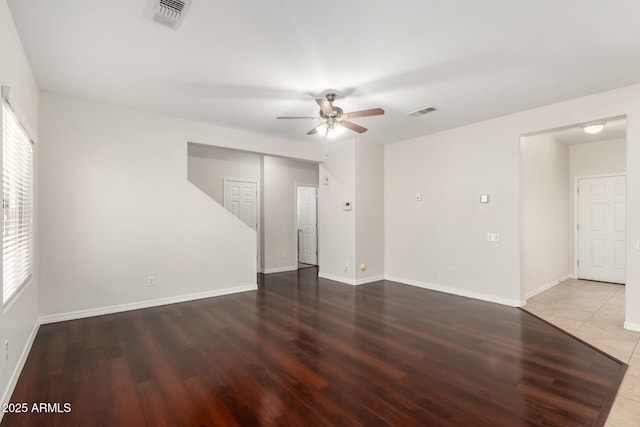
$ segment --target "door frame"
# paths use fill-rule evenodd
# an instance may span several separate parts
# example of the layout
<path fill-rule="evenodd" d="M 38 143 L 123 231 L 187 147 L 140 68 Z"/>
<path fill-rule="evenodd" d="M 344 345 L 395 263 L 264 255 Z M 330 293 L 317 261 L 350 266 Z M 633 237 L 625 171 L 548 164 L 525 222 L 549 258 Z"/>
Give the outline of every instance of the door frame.
<path fill-rule="evenodd" d="M 316 259 L 316 265 L 320 266 L 319 265 L 319 244 L 318 240 L 319 236 L 318 223 L 319 201 L 319 184 L 313 184 L 295 183 L 294 186 L 294 211 L 295 225 L 294 242 L 295 252 L 296 268 L 298 268 L 299 261 L 298 234 L 298 217 L 297 213 L 298 203 L 298 187 L 312 187 L 316 189 Z"/>
<path fill-rule="evenodd" d="M 574 194 L 573 215 L 573 233 L 574 239 L 573 246 L 574 244 L 573 257 L 573 278 L 578 279 L 579 240 L 579 232 L 578 228 L 579 222 L 579 196 L 578 192 L 579 180 L 584 179 L 615 177 L 626 177 L 626 172 L 621 172 L 617 173 L 612 173 L 574 176 L 573 196 Z M 625 188 L 625 209 L 626 211 L 627 193 Z M 625 240 L 628 244 L 626 233 L 625 234 Z"/>
<path fill-rule="evenodd" d="M 256 183 L 256 217 L 257 225 L 256 229 L 257 239 L 257 253 L 256 265 L 258 274 L 262 272 L 262 261 L 261 238 L 262 221 L 261 214 L 262 197 L 260 184 L 259 180 L 248 178 L 243 178 L 223 177 L 223 207 L 230 212 L 227 206 L 226 188 L 227 182 L 239 182 Z"/>

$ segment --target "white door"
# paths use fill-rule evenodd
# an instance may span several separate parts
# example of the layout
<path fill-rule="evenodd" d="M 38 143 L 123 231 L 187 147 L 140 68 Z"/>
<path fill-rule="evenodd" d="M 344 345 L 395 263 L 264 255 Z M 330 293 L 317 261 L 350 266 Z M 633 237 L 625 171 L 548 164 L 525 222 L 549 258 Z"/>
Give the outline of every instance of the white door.
<path fill-rule="evenodd" d="M 229 180 L 224 179 L 224 207 L 246 224 L 257 232 L 258 203 L 257 205 L 257 183 L 249 181 Z"/>
<path fill-rule="evenodd" d="M 625 204 L 626 180 L 624 176 L 579 179 L 578 186 L 578 241 L 578 278 L 616 283 L 625 283 L 626 277 L 626 208 Z"/>
<path fill-rule="evenodd" d="M 317 265 L 317 187 L 309 186 L 297 186 L 297 217 L 298 239 L 298 260 L 303 263 Z"/>

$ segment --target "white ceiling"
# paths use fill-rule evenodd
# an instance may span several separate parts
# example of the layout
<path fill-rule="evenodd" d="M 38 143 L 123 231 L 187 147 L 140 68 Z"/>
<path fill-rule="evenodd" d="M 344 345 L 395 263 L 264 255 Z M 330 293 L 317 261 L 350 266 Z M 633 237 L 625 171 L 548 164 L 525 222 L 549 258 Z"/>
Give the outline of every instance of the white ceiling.
<path fill-rule="evenodd" d="M 289 138 L 322 140 L 320 136 L 305 136 L 313 121 L 274 120 L 276 116 L 316 115 L 318 108 L 313 99 L 334 88 L 340 96 L 335 104 L 348 111 L 377 107 L 386 109 L 385 116 L 353 120 L 371 129 L 360 138 L 377 143 L 391 142 L 576 97 L 640 82 L 640 2 L 634 0 L 607 2 L 600 0 L 482 0 L 405 0 L 400 2 L 363 0 L 310 2 L 295 0 L 251 1 L 195 0 L 178 31 L 157 24 L 152 19 L 153 0 L 7 0 L 41 89 Z M 432 104 L 440 110 L 420 118 L 408 117 L 407 113 Z"/>
<path fill-rule="evenodd" d="M 549 133 L 554 139 L 567 145 L 573 145 L 594 142 L 606 141 L 626 138 L 626 119 L 618 119 L 614 120 L 606 120 L 598 123 L 606 123 L 602 131 L 593 135 L 585 133 L 582 126 L 575 126 L 563 129 L 551 131 Z"/>

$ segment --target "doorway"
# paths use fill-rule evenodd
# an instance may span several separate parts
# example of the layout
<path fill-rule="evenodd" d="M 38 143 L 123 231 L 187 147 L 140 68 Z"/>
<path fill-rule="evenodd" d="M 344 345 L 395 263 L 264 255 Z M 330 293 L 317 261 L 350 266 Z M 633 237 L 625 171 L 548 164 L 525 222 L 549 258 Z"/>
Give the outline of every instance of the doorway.
<path fill-rule="evenodd" d="M 622 117 L 600 119 L 599 133 L 593 133 L 587 125 L 578 124 L 521 137 L 520 157 L 520 213 L 521 293 L 526 300 L 570 278 L 613 283 L 626 283 L 625 193 L 626 147 L 626 119 Z"/>
<path fill-rule="evenodd" d="M 260 244 L 259 221 L 259 207 L 258 182 L 250 179 L 232 179 L 224 178 L 224 207 L 248 226 L 256 232 L 257 240 L 257 264 L 259 269 L 260 263 Z"/>
<path fill-rule="evenodd" d="M 317 209 L 318 187 L 313 185 L 296 185 L 296 217 L 297 239 L 297 248 L 298 268 L 306 268 L 318 265 L 318 246 Z"/>
<path fill-rule="evenodd" d="M 625 284 L 626 279 L 626 178 L 623 174 L 610 176 L 586 177 L 576 177 L 576 192 L 577 196 L 575 205 L 577 222 L 576 243 L 576 277 L 582 279 L 613 283 Z"/>

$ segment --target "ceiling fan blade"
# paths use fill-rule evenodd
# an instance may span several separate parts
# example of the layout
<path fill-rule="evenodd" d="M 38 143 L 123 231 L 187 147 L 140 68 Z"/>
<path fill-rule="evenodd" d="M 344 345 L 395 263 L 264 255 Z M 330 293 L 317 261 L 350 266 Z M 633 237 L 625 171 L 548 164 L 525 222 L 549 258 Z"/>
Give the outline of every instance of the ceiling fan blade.
<path fill-rule="evenodd" d="M 333 108 L 331 104 L 332 103 L 325 99 L 316 99 L 316 101 L 325 115 L 330 116 L 334 115 L 333 114 Z"/>
<path fill-rule="evenodd" d="M 313 135 L 317 133 L 318 133 L 319 128 L 321 128 L 324 124 L 325 126 L 325 122 L 323 122 L 312 128 L 308 133 L 307 131 L 307 135 Z"/>
<path fill-rule="evenodd" d="M 319 117 L 290 117 L 287 116 L 283 117 L 276 117 L 276 119 L 322 119 Z"/>
<path fill-rule="evenodd" d="M 365 117 L 381 115 L 384 115 L 385 111 L 381 108 L 373 108 L 375 109 L 371 109 L 358 111 L 346 113 L 343 114 L 342 117 L 347 119 Z"/>
<path fill-rule="evenodd" d="M 340 125 L 358 133 L 363 133 L 367 131 L 368 129 L 364 127 L 349 121 L 344 120 L 339 122 Z"/>

